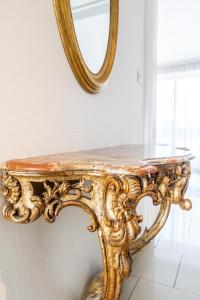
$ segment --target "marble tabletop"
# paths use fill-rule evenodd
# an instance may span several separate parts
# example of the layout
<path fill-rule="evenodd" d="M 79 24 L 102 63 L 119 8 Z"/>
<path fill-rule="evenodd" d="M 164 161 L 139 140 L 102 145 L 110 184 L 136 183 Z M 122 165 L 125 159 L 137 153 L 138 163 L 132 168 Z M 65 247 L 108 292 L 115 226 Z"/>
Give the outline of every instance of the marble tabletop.
<path fill-rule="evenodd" d="M 29 158 L 10 160 L 5 163 L 1 168 L 11 171 L 28 172 L 63 172 L 71 170 L 76 171 L 84 170 L 99 171 L 103 171 L 109 173 L 132 174 L 139 175 L 143 175 L 147 173 L 152 173 L 156 172 L 157 168 L 156 166 L 162 164 L 176 163 L 182 161 L 187 161 L 192 159 L 193 157 L 191 153 L 188 149 L 178 148 L 171 148 L 167 146 L 161 145 L 149 148 L 142 145 L 123 145 L 121 146 L 103 148 L 85 151 L 73 152 Z"/>

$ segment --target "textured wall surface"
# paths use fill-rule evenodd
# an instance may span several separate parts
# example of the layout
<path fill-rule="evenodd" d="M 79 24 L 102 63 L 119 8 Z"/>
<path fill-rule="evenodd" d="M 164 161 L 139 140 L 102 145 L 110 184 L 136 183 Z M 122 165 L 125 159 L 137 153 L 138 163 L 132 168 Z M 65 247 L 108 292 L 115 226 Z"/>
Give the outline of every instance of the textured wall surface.
<path fill-rule="evenodd" d="M 101 94 L 95 96 L 85 93 L 76 81 L 66 60 L 61 43 L 57 28 L 51 0 L 8 0 L 0 2 L 0 34 L 1 38 L 0 57 L 0 138 L 1 142 L 0 161 L 21 156 L 29 156 L 116 145 L 128 143 L 143 143 L 143 129 L 144 86 L 137 83 L 137 68 L 144 70 L 144 27 L 145 17 L 144 0 L 126 0 L 120 1 L 120 14 L 119 39 L 116 59 L 109 85 Z M 99 257 L 98 243 L 96 235 L 87 232 L 86 228 L 88 220 L 82 211 L 74 208 L 65 209 L 55 224 L 47 226 L 42 219 L 31 225 L 19 225 L 11 224 L 0 218 L 0 300 L 78 300 L 86 282 L 100 267 L 101 261 Z"/>

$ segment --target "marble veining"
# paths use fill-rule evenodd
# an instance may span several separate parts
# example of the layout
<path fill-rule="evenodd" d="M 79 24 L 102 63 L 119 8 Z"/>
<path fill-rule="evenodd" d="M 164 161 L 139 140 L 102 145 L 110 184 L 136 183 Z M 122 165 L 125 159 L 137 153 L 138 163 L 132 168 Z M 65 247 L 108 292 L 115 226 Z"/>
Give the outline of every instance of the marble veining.
<path fill-rule="evenodd" d="M 163 164 L 175 163 L 192 159 L 193 157 L 188 149 L 172 148 L 162 145 L 150 148 L 140 145 L 124 145 L 120 146 L 103 148 L 85 151 L 73 152 L 29 158 L 10 160 L 5 163 L 1 168 L 11 171 L 23 171 L 52 172 L 74 170 L 92 170 L 103 171 L 111 173 L 121 173 L 141 175 L 148 173 L 152 173 L 156 172 L 156 165 Z"/>

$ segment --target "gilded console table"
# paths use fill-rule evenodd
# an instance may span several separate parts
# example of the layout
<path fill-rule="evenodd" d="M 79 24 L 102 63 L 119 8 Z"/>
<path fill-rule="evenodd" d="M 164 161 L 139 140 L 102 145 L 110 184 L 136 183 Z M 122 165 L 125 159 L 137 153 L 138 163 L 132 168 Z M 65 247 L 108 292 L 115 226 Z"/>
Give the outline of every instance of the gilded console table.
<path fill-rule="evenodd" d="M 3 214 L 8 220 L 23 224 L 36 221 L 42 214 L 47 222 L 54 222 L 56 218 L 64 207 L 73 206 L 79 207 L 86 211 L 91 219 L 91 225 L 87 227 L 92 233 L 97 230 L 103 257 L 104 271 L 95 277 L 84 293 L 83 299 L 118 300 L 120 295 L 123 279 L 129 276 L 131 269 L 131 256 L 152 240 L 165 224 L 169 213 L 171 204 L 178 204 L 182 209 L 187 210 L 191 209 L 191 201 L 184 198 L 190 175 L 190 161 L 193 157 L 188 151 L 178 150 L 172 151 L 168 148 L 162 146 L 148 150 L 141 146 L 127 145 L 118 147 L 32 158 L 15 160 L 6 162 L 1 168 L 1 193 L 5 199 Z M 142 216 L 137 214 L 137 205 L 146 196 L 150 197 L 155 205 L 160 207 L 159 213 L 153 225 L 142 233 L 140 223 L 145 221 Z"/>

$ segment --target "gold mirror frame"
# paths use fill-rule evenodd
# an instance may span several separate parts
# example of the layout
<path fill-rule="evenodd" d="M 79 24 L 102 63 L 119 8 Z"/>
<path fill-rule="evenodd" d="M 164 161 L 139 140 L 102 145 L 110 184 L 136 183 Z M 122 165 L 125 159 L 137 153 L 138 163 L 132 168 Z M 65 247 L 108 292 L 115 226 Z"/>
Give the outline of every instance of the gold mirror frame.
<path fill-rule="evenodd" d="M 54 0 L 54 7 L 59 30 L 64 50 L 72 69 L 75 76 L 81 85 L 87 92 L 92 93 L 97 93 L 101 91 L 105 86 L 107 82 L 112 69 L 116 51 L 118 30 L 119 1 L 120 0 L 110 0 L 110 24 L 108 44 L 107 50 L 104 62 L 99 72 L 95 74 L 90 71 L 85 62 L 81 53 L 81 52 L 76 35 L 73 20 L 71 9 L 70 0 Z"/>

